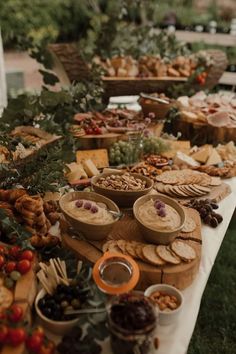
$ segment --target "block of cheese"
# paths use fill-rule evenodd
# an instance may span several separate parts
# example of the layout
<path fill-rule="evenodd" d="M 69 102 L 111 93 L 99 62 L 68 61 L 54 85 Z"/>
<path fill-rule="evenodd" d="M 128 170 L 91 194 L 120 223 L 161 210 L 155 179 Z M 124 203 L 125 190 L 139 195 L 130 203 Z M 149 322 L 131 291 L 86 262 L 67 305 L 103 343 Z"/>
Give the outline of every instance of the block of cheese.
<path fill-rule="evenodd" d="M 198 149 L 198 151 L 192 154 L 191 157 L 197 161 L 205 164 L 209 157 L 212 151 L 212 147 L 208 145 L 207 145 Z"/>
<path fill-rule="evenodd" d="M 100 173 L 95 165 L 91 159 L 87 159 L 87 160 L 82 161 L 83 166 L 86 173 L 87 173 L 88 177 L 92 177 L 98 175 Z"/>
<path fill-rule="evenodd" d="M 70 170 L 70 172 L 66 174 L 66 176 L 68 180 L 69 183 L 73 183 L 75 181 L 80 180 L 78 179 L 88 178 L 88 176 L 83 167 L 81 164 L 78 164 L 74 162 L 75 163 L 68 164 L 67 166 Z"/>
<path fill-rule="evenodd" d="M 77 163 L 81 163 L 86 160 L 90 158 L 97 168 L 101 168 L 108 167 L 109 165 L 108 153 L 106 149 L 98 149 L 96 150 L 80 150 L 76 152 L 76 157 Z"/>
<path fill-rule="evenodd" d="M 206 163 L 206 165 L 215 165 L 222 162 L 221 156 L 219 154 L 216 149 L 213 149 Z"/>
<path fill-rule="evenodd" d="M 173 141 L 169 140 L 165 140 L 168 145 L 169 145 L 169 149 L 166 151 L 161 153 L 162 156 L 169 158 L 174 158 L 176 154 L 176 151 L 181 151 L 188 155 L 189 152 L 191 147 L 190 142 L 191 141 L 179 141 L 175 140 Z"/>
<path fill-rule="evenodd" d="M 200 164 L 195 160 L 191 157 L 179 151 L 178 150 L 174 159 L 174 164 L 180 165 L 185 164 L 183 165 L 187 165 L 191 167 L 198 167 Z"/>

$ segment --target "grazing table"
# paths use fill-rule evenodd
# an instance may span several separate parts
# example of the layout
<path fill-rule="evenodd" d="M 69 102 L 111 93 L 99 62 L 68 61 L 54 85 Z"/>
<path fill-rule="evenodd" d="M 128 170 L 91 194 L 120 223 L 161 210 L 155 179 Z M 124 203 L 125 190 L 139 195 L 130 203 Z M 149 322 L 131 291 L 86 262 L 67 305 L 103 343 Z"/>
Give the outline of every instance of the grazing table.
<path fill-rule="evenodd" d="M 156 353 L 161 354 L 183 354 L 187 353 L 188 346 L 195 326 L 200 306 L 202 296 L 217 255 L 220 248 L 232 216 L 236 206 L 236 177 L 226 180 L 226 182 L 230 185 L 232 192 L 229 196 L 219 203 L 219 212 L 223 217 L 223 221 L 216 229 L 203 225 L 202 228 L 202 254 L 199 271 L 193 283 L 183 291 L 184 299 L 184 305 L 180 316 L 177 322 L 167 326 L 158 326 L 156 334 L 159 339 L 160 344 L 158 350 L 153 351 L 152 354 Z M 103 353 L 109 354 L 112 353 L 109 342 L 107 339 L 103 346 Z"/>

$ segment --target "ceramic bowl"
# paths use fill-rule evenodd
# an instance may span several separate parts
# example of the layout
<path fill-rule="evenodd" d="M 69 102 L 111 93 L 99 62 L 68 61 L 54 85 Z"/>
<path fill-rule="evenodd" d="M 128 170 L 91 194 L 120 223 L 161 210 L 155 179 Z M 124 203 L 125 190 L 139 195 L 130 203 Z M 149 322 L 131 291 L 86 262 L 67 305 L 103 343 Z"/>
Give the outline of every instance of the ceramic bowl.
<path fill-rule="evenodd" d="M 167 294 L 167 295 L 174 296 L 177 298 L 179 306 L 176 309 L 169 312 L 161 311 L 158 306 L 159 305 L 155 305 L 158 307 L 159 311 L 159 324 L 162 325 L 169 325 L 176 321 L 178 318 L 182 310 L 184 302 L 184 298 L 181 292 L 176 288 L 170 285 L 164 284 L 156 284 L 147 288 L 144 293 L 145 296 L 150 297 L 151 294 L 157 291 L 163 292 Z"/>
<path fill-rule="evenodd" d="M 121 215 L 120 211 L 117 205 L 111 200 L 107 198 L 102 195 L 92 192 L 81 192 L 70 192 L 61 197 L 59 204 L 62 212 L 64 216 L 67 221 L 76 231 L 89 240 L 101 240 L 107 237 L 112 230 L 116 223 L 119 219 L 119 215 Z M 68 212 L 66 208 L 66 203 L 79 199 L 84 199 L 105 204 L 108 210 L 114 211 L 117 215 L 112 222 L 100 225 L 96 224 L 87 223 L 79 220 Z"/>
<path fill-rule="evenodd" d="M 145 181 L 147 186 L 144 190 L 126 191 L 122 190 L 108 189 L 104 187 L 99 186 L 97 183 L 100 178 L 109 176 L 113 174 L 121 174 L 125 173 L 123 172 L 118 171 L 113 173 L 107 172 L 109 173 L 103 173 L 97 176 L 95 176 L 91 179 L 91 183 L 94 190 L 96 192 L 103 195 L 112 200 L 120 207 L 125 208 L 132 208 L 133 205 L 136 200 L 142 196 L 145 195 L 150 192 L 153 187 L 153 181 L 150 179 L 140 174 L 134 173 L 130 173 L 133 177 L 138 178 Z"/>
<path fill-rule="evenodd" d="M 46 293 L 45 289 L 41 289 L 38 293 L 35 300 L 35 309 L 38 316 L 43 327 L 54 334 L 62 336 L 63 335 L 69 332 L 77 323 L 79 319 L 77 318 L 72 320 L 64 321 L 58 321 L 52 320 L 44 316 L 40 309 L 39 308 L 38 303 L 40 299 L 44 297 Z"/>
<path fill-rule="evenodd" d="M 184 210 L 180 205 L 180 204 L 173 199 L 159 194 L 153 195 L 147 195 L 143 196 L 137 200 L 134 204 L 133 209 L 133 213 L 138 224 L 142 234 L 145 240 L 150 243 L 159 244 L 163 244 L 167 245 L 175 239 L 183 227 L 185 220 L 185 214 Z M 160 200 L 174 208 L 180 216 L 181 221 L 180 225 L 176 228 L 172 230 L 157 230 L 152 228 L 145 225 L 138 215 L 138 211 L 140 206 L 150 199 L 155 200 L 157 199 Z"/>

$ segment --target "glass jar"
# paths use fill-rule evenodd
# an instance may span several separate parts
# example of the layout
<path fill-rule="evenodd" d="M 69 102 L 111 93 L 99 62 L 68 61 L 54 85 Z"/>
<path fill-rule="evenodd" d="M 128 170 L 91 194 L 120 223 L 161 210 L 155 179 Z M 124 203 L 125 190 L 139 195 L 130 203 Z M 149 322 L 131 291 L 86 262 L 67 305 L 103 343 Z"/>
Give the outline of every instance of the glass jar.
<path fill-rule="evenodd" d="M 148 354 L 153 347 L 154 335 L 157 323 L 157 310 L 151 301 L 138 292 L 133 292 L 128 294 L 124 294 L 117 297 L 112 298 L 108 307 L 108 322 L 110 333 L 111 348 L 114 354 Z"/>
<path fill-rule="evenodd" d="M 131 154 L 129 156 L 128 164 L 131 164 L 136 163 L 141 161 L 143 157 L 143 138 L 141 133 L 137 133 L 133 134 L 130 134 L 128 138 L 128 142 L 130 143 L 132 153 L 131 151 Z"/>

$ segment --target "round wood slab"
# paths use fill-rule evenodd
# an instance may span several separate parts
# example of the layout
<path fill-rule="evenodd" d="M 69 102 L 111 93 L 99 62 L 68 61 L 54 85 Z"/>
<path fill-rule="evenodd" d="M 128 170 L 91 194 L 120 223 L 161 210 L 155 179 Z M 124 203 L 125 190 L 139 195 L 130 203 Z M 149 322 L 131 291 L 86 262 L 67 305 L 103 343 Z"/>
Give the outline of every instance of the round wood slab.
<path fill-rule="evenodd" d="M 192 283 L 198 271 L 201 255 L 201 220 L 197 211 L 189 208 L 185 208 L 187 214 L 193 218 L 196 224 L 196 227 L 194 231 L 189 233 L 180 233 L 178 239 L 191 245 L 195 250 L 197 255 L 196 259 L 189 263 L 182 262 L 178 265 L 172 265 L 156 266 L 140 261 L 136 261 L 139 265 L 141 273 L 140 280 L 137 287 L 143 290 L 149 286 L 156 283 L 166 283 L 175 286 L 180 289 L 184 289 Z M 119 240 L 118 239 L 141 241 L 145 243 L 136 222 L 130 212 L 124 216 L 124 218 L 117 222 L 116 226 L 108 237 L 102 242 L 94 241 L 90 242 L 81 240 L 76 238 L 72 238 L 73 234 L 69 234 L 66 230 L 62 231 L 62 237 L 64 245 L 76 252 L 80 259 L 95 263 L 102 255 L 102 245 L 109 239 Z"/>

